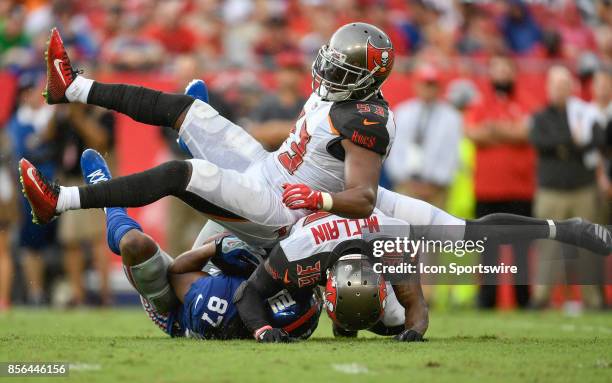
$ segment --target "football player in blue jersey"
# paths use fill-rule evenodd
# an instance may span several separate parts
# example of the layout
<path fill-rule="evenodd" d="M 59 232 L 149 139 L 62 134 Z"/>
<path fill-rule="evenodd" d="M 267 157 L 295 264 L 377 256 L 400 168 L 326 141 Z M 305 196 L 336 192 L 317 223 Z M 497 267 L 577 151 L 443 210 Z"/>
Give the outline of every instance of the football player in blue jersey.
<path fill-rule="evenodd" d="M 154 323 L 171 336 L 184 336 L 203 339 L 235 339 L 252 338 L 254 334 L 243 324 L 233 301 L 234 293 L 240 284 L 244 282 L 262 260 L 263 251 L 250 247 L 227 233 L 213 238 L 203 246 L 184 253 L 175 259 L 166 254 L 152 238 L 143 232 L 139 224 L 127 215 L 124 208 L 106 208 L 107 237 L 110 249 L 122 257 L 124 271 L 130 282 L 139 293 L 145 310 Z M 293 338 L 308 338 L 316 328 L 321 311 L 322 301 L 319 292 L 292 296 L 285 290 L 263 302 L 268 308 L 269 319 L 278 327 L 282 328 Z M 81 157 L 82 172 L 86 182 L 90 184 L 108 181 L 112 177 L 103 158 L 94 150 L 88 149 Z M 208 273 L 201 270 L 210 260 L 221 271 Z"/>

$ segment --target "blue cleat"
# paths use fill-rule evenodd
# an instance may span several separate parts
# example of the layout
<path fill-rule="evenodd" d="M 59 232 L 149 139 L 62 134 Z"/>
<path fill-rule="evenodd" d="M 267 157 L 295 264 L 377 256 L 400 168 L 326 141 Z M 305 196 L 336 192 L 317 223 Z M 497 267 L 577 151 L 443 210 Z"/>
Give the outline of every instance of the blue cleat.
<path fill-rule="evenodd" d="M 185 94 L 207 103 L 209 102 L 209 98 L 208 89 L 204 81 L 199 79 L 194 79 L 186 86 L 185 90 Z"/>
<path fill-rule="evenodd" d="M 142 232 L 142 228 L 135 220 L 128 216 L 125 208 L 121 207 L 110 207 L 104 209 L 106 216 L 106 222 L 107 242 L 109 247 L 115 254 L 120 255 L 120 243 L 123 236 L 132 230 L 137 230 Z M 84 179 L 87 184 L 92 185 L 102 182 L 107 182 L 113 178 L 106 162 L 100 153 L 92 149 L 86 149 L 81 156 L 81 168 Z"/>
<path fill-rule="evenodd" d="M 108 181 L 112 178 L 112 176 L 107 164 L 103 157 L 96 150 L 88 149 L 82 153 L 80 162 L 81 164 L 82 174 L 86 183 L 90 185 Z"/>

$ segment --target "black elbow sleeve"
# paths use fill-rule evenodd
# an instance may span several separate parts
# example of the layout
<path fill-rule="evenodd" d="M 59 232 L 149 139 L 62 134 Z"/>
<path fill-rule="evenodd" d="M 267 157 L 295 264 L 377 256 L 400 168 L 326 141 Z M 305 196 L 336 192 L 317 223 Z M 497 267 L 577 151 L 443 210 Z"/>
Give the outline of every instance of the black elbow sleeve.
<path fill-rule="evenodd" d="M 240 316 L 245 326 L 252 332 L 254 332 L 258 329 L 269 324 L 269 322 L 265 310 L 263 299 L 247 280 L 242 283 L 236 291 L 233 300 L 238 310 Z"/>
<path fill-rule="evenodd" d="M 265 299 L 272 296 L 283 288 L 267 273 L 263 264 L 261 264 L 248 280 L 242 283 L 236 291 L 234 295 L 233 300 L 238 310 L 240 316 L 243 322 L 248 329 L 253 332 L 260 328 L 269 324 L 269 320 L 265 305 Z"/>

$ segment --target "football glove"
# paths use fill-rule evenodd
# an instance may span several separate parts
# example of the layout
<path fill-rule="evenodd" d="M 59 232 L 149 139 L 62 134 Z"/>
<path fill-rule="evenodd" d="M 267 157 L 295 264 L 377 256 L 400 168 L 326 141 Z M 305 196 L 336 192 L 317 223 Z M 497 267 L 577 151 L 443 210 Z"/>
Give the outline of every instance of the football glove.
<path fill-rule="evenodd" d="M 412 329 L 406 329 L 399 334 L 395 336 L 394 340 L 405 342 L 424 342 L 425 340 L 421 334 L 416 331 Z"/>
<path fill-rule="evenodd" d="M 332 206 L 332 198 L 328 193 L 312 190 L 309 186 L 302 184 L 283 184 L 282 186 L 284 190 L 283 195 L 283 203 L 289 208 L 293 210 L 306 209 L 314 211 L 319 210 L 324 210 L 329 211 Z"/>
<path fill-rule="evenodd" d="M 255 337 L 258 342 L 265 343 L 286 343 L 294 341 L 285 330 L 278 328 L 273 328 L 269 325 L 261 328 L 255 331 Z"/>

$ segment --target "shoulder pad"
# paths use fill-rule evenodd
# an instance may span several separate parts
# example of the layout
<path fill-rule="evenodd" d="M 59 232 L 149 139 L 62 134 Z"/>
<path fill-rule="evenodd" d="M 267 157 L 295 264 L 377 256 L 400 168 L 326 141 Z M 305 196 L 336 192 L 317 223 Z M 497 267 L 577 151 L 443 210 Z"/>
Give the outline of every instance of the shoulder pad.
<path fill-rule="evenodd" d="M 358 101 L 350 100 L 341 102 L 335 103 L 330 107 L 329 117 L 332 130 L 334 130 L 340 135 L 357 145 L 385 156 L 390 140 L 389 133 L 387 130 L 387 123 L 389 116 L 389 111 L 386 102 L 379 100 Z"/>

